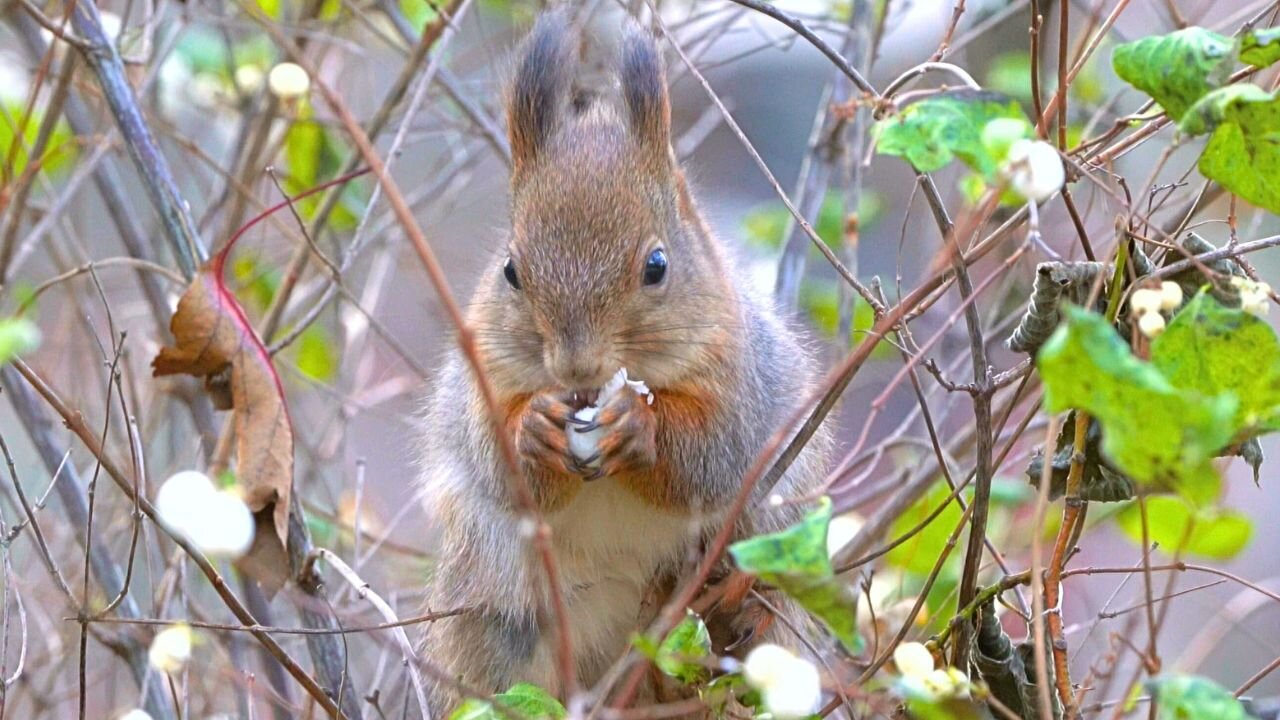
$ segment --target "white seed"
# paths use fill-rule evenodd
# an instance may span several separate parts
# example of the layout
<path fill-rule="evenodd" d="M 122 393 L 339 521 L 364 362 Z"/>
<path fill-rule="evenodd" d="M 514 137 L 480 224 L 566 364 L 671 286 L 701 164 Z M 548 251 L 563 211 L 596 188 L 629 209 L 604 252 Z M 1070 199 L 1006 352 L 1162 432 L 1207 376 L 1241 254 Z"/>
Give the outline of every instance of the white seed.
<path fill-rule="evenodd" d="M 1065 181 L 1065 171 L 1061 159 L 1056 148 L 1048 143 L 1038 140 L 1023 139 L 1015 142 L 1010 146 L 1004 171 L 1011 189 L 1030 201 L 1041 202 L 1048 199 L 1062 187 Z"/>
<path fill-rule="evenodd" d="M 267 80 L 270 91 L 279 98 L 285 100 L 295 99 L 304 95 L 308 92 L 310 85 L 310 79 L 306 71 L 299 65 L 290 62 L 278 63 L 271 69 Z"/>
<path fill-rule="evenodd" d="M 1175 282 L 1169 281 L 1163 281 L 1161 284 L 1160 295 L 1161 301 L 1160 306 L 1160 310 L 1164 312 L 1171 312 L 1177 310 L 1182 304 L 1184 295 L 1181 286 Z"/>
<path fill-rule="evenodd" d="M 1146 338 L 1153 339 L 1158 336 L 1165 330 L 1166 324 L 1165 319 L 1158 313 L 1151 312 L 1141 315 L 1138 320 L 1139 329 Z"/>
<path fill-rule="evenodd" d="M 913 676 L 922 677 L 934 671 L 934 660 L 932 655 L 923 644 L 916 642 L 900 643 L 895 649 L 893 655 L 894 662 L 901 674 L 905 676 Z"/>
<path fill-rule="evenodd" d="M 590 422 L 594 420 L 601 406 L 625 387 L 641 395 L 646 396 L 648 405 L 653 403 L 653 395 L 643 381 L 628 379 L 626 368 L 620 368 L 599 390 L 595 404 L 575 411 L 574 418 L 584 422 Z M 585 433 L 579 432 L 573 423 L 569 423 L 566 428 L 569 449 L 572 455 L 580 461 L 584 461 L 598 453 L 598 443 L 604 433 L 603 428 L 597 428 Z M 598 458 L 587 465 L 595 469 L 600 463 Z"/>

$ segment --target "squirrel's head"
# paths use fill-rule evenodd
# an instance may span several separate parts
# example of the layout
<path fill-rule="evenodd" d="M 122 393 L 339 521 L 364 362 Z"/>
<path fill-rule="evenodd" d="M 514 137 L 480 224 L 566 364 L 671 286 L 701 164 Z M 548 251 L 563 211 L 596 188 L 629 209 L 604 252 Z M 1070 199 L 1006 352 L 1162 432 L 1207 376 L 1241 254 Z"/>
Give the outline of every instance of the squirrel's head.
<path fill-rule="evenodd" d="M 727 351 L 728 339 L 738 321 L 737 306 L 719 246 L 705 232 L 687 191 L 670 144 L 670 106 L 661 59 L 650 34 L 632 26 L 622 39 L 616 62 L 618 101 L 575 93 L 572 84 L 577 65 L 577 37 L 563 12 L 549 12 L 540 17 L 520 59 L 508 99 L 508 123 L 512 154 L 512 230 L 506 252 L 498 257 L 483 286 L 479 335 L 492 372 L 504 372 L 507 386 L 530 390 L 550 384 L 573 390 L 599 388 L 619 367 L 659 388 L 707 368 L 707 361 Z"/>

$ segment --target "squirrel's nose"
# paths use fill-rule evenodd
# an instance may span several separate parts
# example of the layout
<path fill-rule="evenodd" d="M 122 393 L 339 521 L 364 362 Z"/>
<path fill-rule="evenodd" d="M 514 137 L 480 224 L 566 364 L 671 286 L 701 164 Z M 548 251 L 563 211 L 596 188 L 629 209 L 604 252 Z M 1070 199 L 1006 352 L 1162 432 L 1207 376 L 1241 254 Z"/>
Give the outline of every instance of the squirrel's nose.
<path fill-rule="evenodd" d="M 605 355 L 596 348 L 576 343 L 566 347 L 555 348 L 549 354 L 549 370 L 553 377 L 565 388 L 586 390 L 598 388 L 608 379 L 605 372 Z"/>

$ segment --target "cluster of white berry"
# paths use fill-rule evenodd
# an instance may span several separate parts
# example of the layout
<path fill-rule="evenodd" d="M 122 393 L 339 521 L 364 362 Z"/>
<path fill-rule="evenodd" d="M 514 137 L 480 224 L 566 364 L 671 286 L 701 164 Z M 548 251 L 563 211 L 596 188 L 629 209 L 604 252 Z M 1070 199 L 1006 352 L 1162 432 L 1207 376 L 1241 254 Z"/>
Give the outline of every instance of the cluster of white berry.
<path fill-rule="evenodd" d="M 1259 317 L 1263 317 L 1267 315 L 1270 305 L 1271 288 L 1267 283 L 1254 281 L 1244 277 L 1231 277 L 1231 284 L 1238 290 L 1241 300 L 1241 309 Z"/>
<path fill-rule="evenodd" d="M 764 704 L 772 716 L 778 720 L 791 720 L 808 716 L 817 710 L 821 699 L 821 678 L 814 664 L 777 645 L 763 644 L 752 650 L 744 661 L 743 674 L 748 683 L 760 692 Z"/>
<path fill-rule="evenodd" d="M 965 673 L 953 667 L 943 668 L 936 668 L 932 654 L 923 644 L 917 642 L 901 643 L 893 652 L 894 661 L 901 675 L 898 685 L 899 689 L 905 697 L 930 702 L 952 698 L 961 698 L 970 696 L 971 683 Z"/>
<path fill-rule="evenodd" d="M 1181 306 L 1183 299 L 1182 289 L 1176 282 L 1164 281 L 1159 288 L 1141 288 L 1133 291 L 1129 300 L 1130 310 L 1137 319 L 1139 331 L 1148 338 L 1155 338 L 1163 332 L 1166 326 L 1166 321 L 1163 313 L 1171 313 Z"/>

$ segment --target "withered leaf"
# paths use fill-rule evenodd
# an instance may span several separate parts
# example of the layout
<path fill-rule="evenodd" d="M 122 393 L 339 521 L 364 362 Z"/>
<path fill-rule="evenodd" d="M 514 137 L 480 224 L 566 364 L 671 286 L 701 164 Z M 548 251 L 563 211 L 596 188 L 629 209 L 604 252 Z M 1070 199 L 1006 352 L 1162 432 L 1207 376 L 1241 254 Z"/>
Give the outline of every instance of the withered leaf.
<path fill-rule="evenodd" d="M 201 377 L 219 407 L 232 410 L 236 439 L 236 476 L 248 505 L 258 518 L 268 515 L 275 530 L 268 558 L 262 542 L 256 539 L 248 560 L 259 569 L 282 562 L 288 533 L 288 516 L 293 474 L 293 436 L 282 386 L 266 349 L 248 321 L 240 305 L 221 280 L 223 254 L 203 266 L 179 302 L 170 325 L 176 344 L 162 348 L 152 363 L 154 377 L 183 374 Z M 268 574 L 279 576 L 272 580 L 264 579 L 261 572 L 255 573 L 271 593 L 288 573 L 286 566 Z"/>

